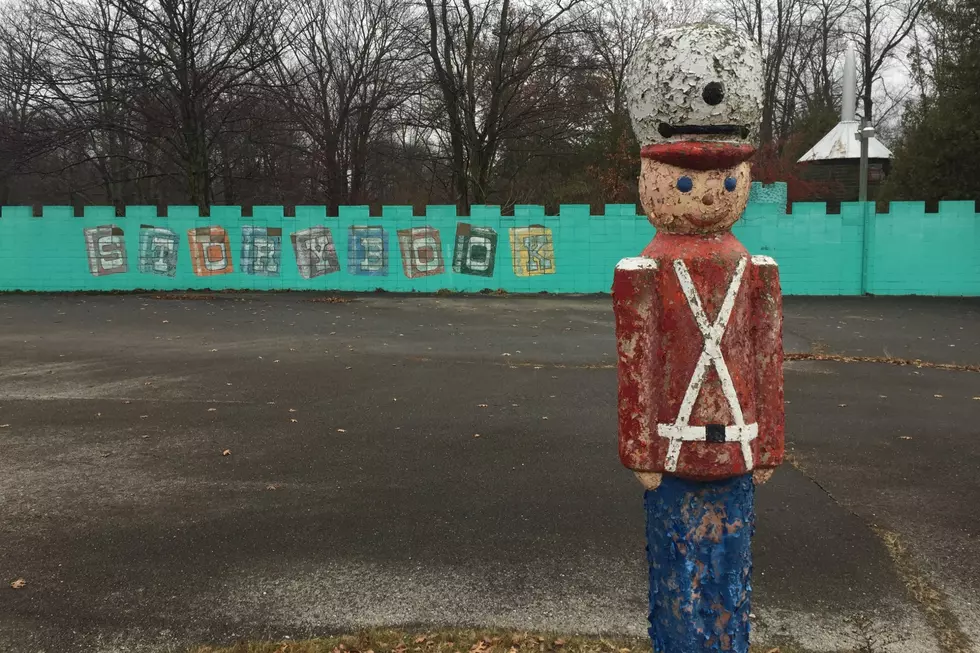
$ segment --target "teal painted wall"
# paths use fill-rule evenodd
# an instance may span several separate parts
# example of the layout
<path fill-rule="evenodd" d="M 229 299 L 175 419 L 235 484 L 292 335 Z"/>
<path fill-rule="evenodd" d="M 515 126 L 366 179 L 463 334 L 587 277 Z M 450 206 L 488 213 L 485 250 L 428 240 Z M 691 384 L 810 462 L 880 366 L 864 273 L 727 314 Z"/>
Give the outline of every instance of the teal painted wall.
<path fill-rule="evenodd" d="M 116 217 L 113 207 L 85 207 L 83 217 L 76 217 L 71 207 L 44 206 L 41 217 L 34 217 L 30 207 L 0 208 L 0 290 L 59 291 L 206 289 L 401 291 L 435 292 L 442 288 L 473 293 L 488 288 L 519 292 L 585 293 L 608 292 L 613 268 L 620 258 L 640 253 L 655 231 L 632 205 L 608 205 L 602 216 L 592 216 L 587 206 L 565 205 L 556 216 L 546 216 L 541 206 L 517 206 L 514 216 L 501 216 L 498 208 L 475 206 L 469 217 L 457 218 L 454 207 L 428 206 L 425 216 L 414 216 L 410 207 L 384 207 L 381 216 L 372 217 L 367 207 L 342 207 L 338 217 L 327 217 L 324 207 L 296 206 L 295 217 L 285 217 L 282 206 L 254 207 L 252 217 L 242 217 L 240 207 L 212 206 L 209 217 L 200 217 L 196 207 L 172 206 L 162 218 L 154 207 L 126 207 L 125 217 Z M 926 213 L 921 203 L 894 203 L 886 214 L 875 214 L 872 205 L 845 204 L 840 215 L 828 215 L 823 204 L 794 204 L 791 214 L 785 211 L 785 186 L 754 187 L 750 204 L 734 231 L 751 252 L 770 255 L 779 262 L 785 294 L 860 295 L 864 273 L 868 292 L 878 294 L 980 295 L 980 221 L 972 202 L 943 202 L 938 213 Z M 866 266 L 864 257 L 866 229 L 868 234 Z"/>

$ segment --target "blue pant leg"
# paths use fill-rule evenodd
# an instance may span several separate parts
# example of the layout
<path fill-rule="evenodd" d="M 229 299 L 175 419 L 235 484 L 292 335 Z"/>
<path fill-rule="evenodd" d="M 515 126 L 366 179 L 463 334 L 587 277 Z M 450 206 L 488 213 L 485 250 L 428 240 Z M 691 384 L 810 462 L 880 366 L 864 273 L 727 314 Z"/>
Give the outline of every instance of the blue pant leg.
<path fill-rule="evenodd" d="M 748 653 L 752 563 L 751 542 L 755 523 L 754 504 L 754 486 L 751 474 L 714 482 L 696 482 L 665 475 L 658 489 L 645 492 L 647 546 L 650 580 L 650 635 L 655 653 L 716 653 L 721 652 Z"/>

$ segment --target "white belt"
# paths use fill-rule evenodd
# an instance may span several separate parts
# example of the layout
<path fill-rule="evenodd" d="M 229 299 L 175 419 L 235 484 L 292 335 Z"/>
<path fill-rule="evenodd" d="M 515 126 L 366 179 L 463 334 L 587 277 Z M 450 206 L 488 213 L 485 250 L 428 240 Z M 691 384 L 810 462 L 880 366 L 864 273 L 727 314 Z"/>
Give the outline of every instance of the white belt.
<path fill-rule="evenodd" d="M 657 424 L 657 431 L 659 436 L 667 439 L 683 441 L 707 441 L 707 427 L 703 426 L 682 425 L 676 424 Z M 722 442 L 737 442 L 745 444 L 757 438 L 758 434 L 758 426 L 755 422 L 751 424 L 733 425 L 725 425 L 725 438 Z"/>

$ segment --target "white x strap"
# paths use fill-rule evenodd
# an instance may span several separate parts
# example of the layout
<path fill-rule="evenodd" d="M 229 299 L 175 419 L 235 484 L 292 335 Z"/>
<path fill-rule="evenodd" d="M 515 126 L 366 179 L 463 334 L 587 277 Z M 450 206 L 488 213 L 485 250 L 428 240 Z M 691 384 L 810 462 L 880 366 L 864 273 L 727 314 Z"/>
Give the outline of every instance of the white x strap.
<path fill-rule="evenodd" d="M 753 469 L 753 458 L 750 442 L 757 437 L 757 424 L 745 424 L 744 418 L 734 384 L 721 350 L 721 343 L 731 315 L 747 263 L 747 258 L 740 258 L 735 272 L 715 321 L 710 323 L 685 262 L 681 260 L 674 260 L 675 272 L 704 340 L 704 346 L 682 401 L 678 416 L 674 424 L 658 424 L 658 435 L 670 439 L 665 465 L 666 472 L 675 472 L 683 441 L 706 441 L 708 429 L 704 426 L 690 426 L 690 417 L 710 366 L 714 365 L 720 381 L 723 393 L 730 408 L 734 423 L 725 427 L 725 440 L 739 442 L 747 470 Z"/>

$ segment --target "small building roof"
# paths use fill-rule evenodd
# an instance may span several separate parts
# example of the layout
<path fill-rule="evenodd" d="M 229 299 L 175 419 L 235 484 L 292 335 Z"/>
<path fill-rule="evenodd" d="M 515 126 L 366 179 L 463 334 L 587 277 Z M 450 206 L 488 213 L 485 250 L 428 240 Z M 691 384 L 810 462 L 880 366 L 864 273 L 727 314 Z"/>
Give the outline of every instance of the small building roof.
<path fill-rule="evenodd" d="M 804 155 L 797 161 L 800 163 L 814 161 L 854 159 L 860 159 L 860 141 L 855 137 L 861 125 L 856 121 L 841 121 Z M 869 141 L 869 159 L 890 159 L 892 155 L 891 151 L 874 136 Z"/>

